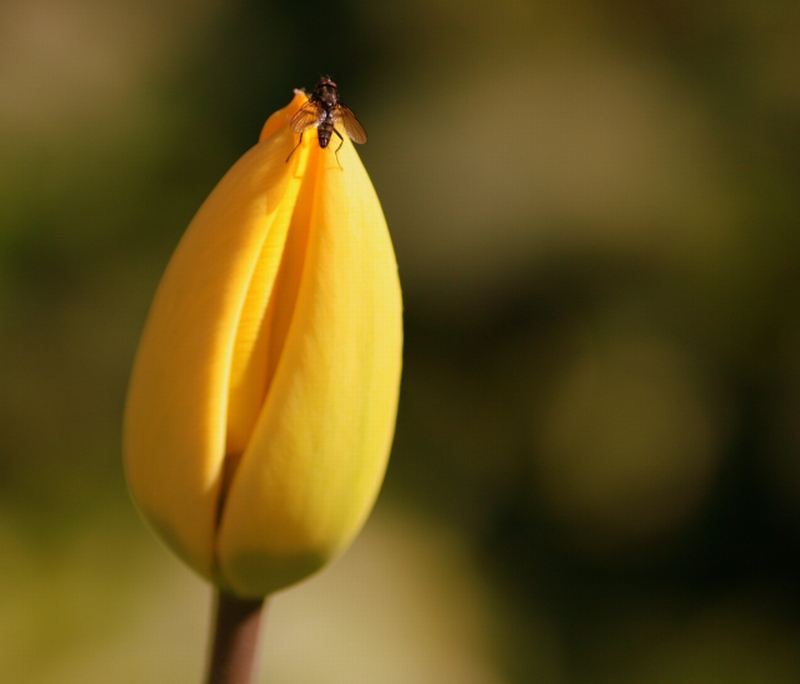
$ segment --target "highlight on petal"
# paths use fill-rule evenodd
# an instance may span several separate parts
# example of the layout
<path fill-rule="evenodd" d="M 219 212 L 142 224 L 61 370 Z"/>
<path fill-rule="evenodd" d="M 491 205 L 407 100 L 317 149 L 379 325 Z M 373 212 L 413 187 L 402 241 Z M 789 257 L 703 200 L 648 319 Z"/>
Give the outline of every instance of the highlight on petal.
<path fill-rule="evenodd" d="M 394 428 L 400 376 L 402 334 L 400 289 L 392 246 L 377 196 L 349 139 L 336 157 L 332 149 L 322 150 L 310 134 L 297 149 L 287 121 L 306 99 L 299 92 L 288 107 L 272 115 L 263 128 L 261 140 L 231 168 L 198 211 L 172 258 L 154 299 L 132 372 L 124 421 L 125 466 L 130 489 L 140 511 L 173 550 L 205 577 L 242 596 L 262 596 L 297 581 L 317 569 L 352 540 L 371 509 L 384 474 Z"/>

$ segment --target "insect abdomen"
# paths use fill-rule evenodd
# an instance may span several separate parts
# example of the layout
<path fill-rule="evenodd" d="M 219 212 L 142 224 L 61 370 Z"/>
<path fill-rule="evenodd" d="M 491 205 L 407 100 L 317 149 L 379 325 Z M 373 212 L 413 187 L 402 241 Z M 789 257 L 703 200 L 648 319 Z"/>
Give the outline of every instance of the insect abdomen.
<path fill-rule="evenodd" d="M 328 116 L 319 125 L 317 130 L 318 134 L 318 141 L 321 148 L 323 149 L 327 147 L 332 136 L 334 123 Z"/>
<path fill-rule="evenodd" d="M 320 127 L 318 130 L 318 140 L 320 148 L 326 148 L 330 142 L 331 136 L 331 130 L 324 128 Z"/>

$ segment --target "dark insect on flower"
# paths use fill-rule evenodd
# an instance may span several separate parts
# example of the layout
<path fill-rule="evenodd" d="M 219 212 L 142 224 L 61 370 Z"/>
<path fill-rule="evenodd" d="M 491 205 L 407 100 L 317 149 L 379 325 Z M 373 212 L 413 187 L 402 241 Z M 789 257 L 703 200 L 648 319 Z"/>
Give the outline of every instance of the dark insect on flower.
<path fill-rule="evenodd" d="M 363 144 L 367 138 L 366 132 L 350 108 L 340 102 L 338 86 L 327 77 L 320 80 L 303 105 L 292 118 L 289 125 L 292 131 L 300 134 L 300 140 L 287 158 L 287 162 L 297 148 L 302 142 L 304 132 L 311 128 L 316 128 L 320 147 L 324 149 L 329 145 L 332 135 L 336 135 L 341 140 L 336 150 L 338 163 L 338 152 L 345 141 L 337 128 L 337 125 L 343 128 L 346 134 L 356 143 Z"/>

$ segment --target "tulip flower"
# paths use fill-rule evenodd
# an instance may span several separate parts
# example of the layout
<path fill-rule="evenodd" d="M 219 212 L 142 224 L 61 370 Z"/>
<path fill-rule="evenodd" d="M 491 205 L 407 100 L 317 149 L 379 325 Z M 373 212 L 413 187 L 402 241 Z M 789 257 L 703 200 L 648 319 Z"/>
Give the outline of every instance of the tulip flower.
<path fill-rule="evenodd" d="M 155 295 L 133 368 L 124 418 L 124 459 L 130 491 L 142 515 L 175 553 L 224 592 L 246 599 L 261 598 L 307 577 L 341 552 L 356 536 L 373 506 L 384 475 L 395 424 L 401 365 L 402 332 L 400 288 L 393 249 L 378 198 L 352 143 L 346 139 L 340 150 L 321 149 L 315 135 L 307 134 L 293 153 L 299 137 L 290 130 L 289 120 L 307 99 L 299 91 L 289 106 L 268 118 L 258 142 L 228 171 L 198 211 L 176 249 Z"/>

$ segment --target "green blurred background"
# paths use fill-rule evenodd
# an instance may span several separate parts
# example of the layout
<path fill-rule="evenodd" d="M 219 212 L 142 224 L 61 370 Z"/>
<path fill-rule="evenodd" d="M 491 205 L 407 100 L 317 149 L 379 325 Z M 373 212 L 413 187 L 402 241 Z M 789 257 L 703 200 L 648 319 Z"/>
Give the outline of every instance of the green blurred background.
<path fill-rule="evenodd" d="M 329 73 L 371 136 L 360 152 L 383 203 L 397 251 L 406 302 L 405 370 L 396 441 L 383 495 L 365 532 L 345 557 L 318 577 L 276 597 L 269 613 L 263 682 L 289 683 L 544 684 L 790 683 L 800 681 L 800 7 L 796 2 L 580 1 L 331 0 L 293 3 L 215 0 L 2 0 L 0 18 L 0 681 L 34 683 L 189 683 L 201 680 L 210 590 L 161 547 L 139 521 L 125 490 L 120 453 L 120 415 L 131 360 L 154 288 L 179 236 L 216 181 L 256 139 L 266 116 Z"/>

